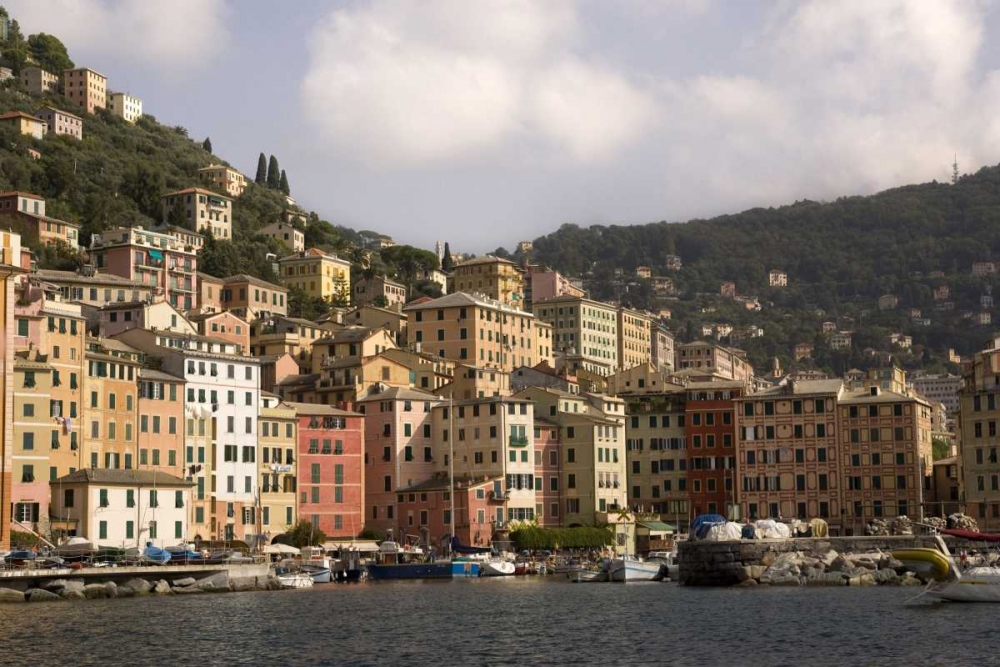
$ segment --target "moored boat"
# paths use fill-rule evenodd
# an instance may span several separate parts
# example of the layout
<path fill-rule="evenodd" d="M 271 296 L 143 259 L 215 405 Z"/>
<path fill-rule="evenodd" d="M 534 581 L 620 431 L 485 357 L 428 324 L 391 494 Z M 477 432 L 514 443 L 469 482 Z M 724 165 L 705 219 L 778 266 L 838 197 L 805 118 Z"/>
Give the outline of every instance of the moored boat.
<path fill-rule="evenodd" d="M 498 558 L 492 558 L 482 562 L 480 566 L 480 572 L 481 576 L 510 576 L 515 574 L 516 570 L 515 564 L 509 561 Z"/>
<path fill-rule="evenodd" d="M 151 542 L 147 542 L 146 546 L 142 553 L 141 559 L 145 562 L 160 565 L 166 564 L 172 558 L 171 553 L 164 549 L 154 546 Z"/>
<path fill-rule="evenodd" d="M 643 561 L 629 557 L 618 559 L 612 559 L 608 565 L 609 580 L 613 582 L 623 582 L 652 581 L 659 574 L 661 564 L 657 562 Z"/>
<path fill-rule="evenodd" d="M 580 569 L 574 572 L 567 574 L 573 583 L 596 582 L 604 582 L 608 581 L 608 573 L 602 570 Z"/>
<path fill-rule="evenodd" d="M 278 576 L 278 581 L 283 588 L 306 588 L 311 587 L 315 584 L 312 578 L 309 574 L 302 572 L 297 573 L 289 573 Z"/>
<path fill-rule="evenodd" d="M 300 572 L 310 576 L 314 583 L 331 583 L 332 579 L 332 570 L 328 567 L 323 567 L 322 565 L 308 564 L 309 563 L 300 565 Z"/>
<path fill-rule="evenodd" d="M 451 561 L 424 561 L 422 550 L 416 549 L 407 550 L 401 549 L 398 543 L 389 540 L 382 542 L 373 562 L 366 563 L 366 567 L 369 577 L 376 580 L 411 579 L 452 579 L 453 565 Z"/>

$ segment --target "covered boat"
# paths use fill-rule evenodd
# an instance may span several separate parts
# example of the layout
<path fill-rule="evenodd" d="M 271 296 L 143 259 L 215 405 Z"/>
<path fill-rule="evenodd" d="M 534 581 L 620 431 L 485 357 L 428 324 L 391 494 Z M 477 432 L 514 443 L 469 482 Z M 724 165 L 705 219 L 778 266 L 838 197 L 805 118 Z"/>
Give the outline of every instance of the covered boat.
<path fill-rule="evenodd" d="M 165 564 L 170 561 L 172 557 L 170 552 L 164 549 L 154 546 L 151 542 L 147 542 L 146 546 L 142 553 L 142 561 L 159 565 Z"/>
<path fill-rule="evenodd" d="M 55 555 L 69 562 L 82 560 L 94 554 L 97 550 L 93 544 L 87 539 L 82 537 L 74 536 L 69 538 L 64 542 L 57 546 L 54 550 Z"/>
<path fill-rule="evenodd" d="M 425 561 L 423 551 L 418 549 L 403 550 L 397 542 L 387 540 L 381 543 L 375 556 L 375 560 L 366 564 L 368 575 L 373 579 L 379 580 L 398 579 L 449 579 L 453 577 L 452 561 Z"/>

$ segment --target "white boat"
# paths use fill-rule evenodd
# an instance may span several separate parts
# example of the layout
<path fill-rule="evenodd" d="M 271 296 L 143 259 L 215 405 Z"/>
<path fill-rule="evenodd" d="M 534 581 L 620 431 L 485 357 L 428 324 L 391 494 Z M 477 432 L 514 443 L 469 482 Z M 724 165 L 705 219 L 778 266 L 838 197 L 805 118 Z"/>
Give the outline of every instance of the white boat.
<path fill-rule="evenodd" d="M 282 588 L 305 588 L 312 587 L 314 584 L 313 578 L 309 574 L 303 573 L 290 573 L 277 576 Z"/>
<path fill-rule="evenodd" d="M 628 557 L 610 560 L 608 569 L 610 581 L 617 582 L 653 581 L 660 571 L 661 563 L 653 561 L 643 561 Z"/>
<path fill-rule="evenodd" d="M 955 571 L 955 580 L 934 584 L 928 591 L 928 595 L 944 600 L 955 602 L 1000 602 L 1000 567 L 988 567 L 984 566 L 971 568 L 962 572 Z"/>
<path fill-rule="evenodd" d="M 657 562 L 661 565 L 670 581 L 678 581 L 679 577 L 679 566 L 677 560 L 677 555 L 676 551 L 653 551 L 648 554 L 647 560 L 651 562 Z"/>
<path fill-rule="evenodd" d="M 480 566 L 480 576 L 513 576 L 516 568 L 514 563 L 501 559 L 490 559 L 483 562 Z"/>
<path fill-rule="evenodd" d="M 606 571 L 598 570 L 581 569 L 566 575 L 575 583 L 594 582 L 603 582 L 608 581 L 608 574 Z"/>

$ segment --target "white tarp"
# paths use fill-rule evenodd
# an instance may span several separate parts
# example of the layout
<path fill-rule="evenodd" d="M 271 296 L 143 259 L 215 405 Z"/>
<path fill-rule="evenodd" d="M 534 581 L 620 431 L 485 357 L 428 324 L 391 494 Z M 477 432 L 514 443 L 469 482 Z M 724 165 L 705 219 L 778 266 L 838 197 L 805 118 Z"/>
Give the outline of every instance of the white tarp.
<path fill-rule="evenodd" d="M 290 545 L 280 544 L 272 544 L 266 546 L 263 551 L 266 554 L 295 555 L 300 554 L 300 549 Z"/>
<path fill-rule="evenodd" d="M 727 522 L 712 525 L 706 534 L 704 539 L 710 541 L 726 541 L 739 540 L 741 537 L 741 525 L 734 522 Z"/>
<path fill-rule="evenodd" d="M 776 521 L 772 519 L 763 519 L 757 521 L 755 525 L 757 537 L 762 539 L 771 538 L 787 538 L 791 537 L 791 531 L 788 525 Z"/>

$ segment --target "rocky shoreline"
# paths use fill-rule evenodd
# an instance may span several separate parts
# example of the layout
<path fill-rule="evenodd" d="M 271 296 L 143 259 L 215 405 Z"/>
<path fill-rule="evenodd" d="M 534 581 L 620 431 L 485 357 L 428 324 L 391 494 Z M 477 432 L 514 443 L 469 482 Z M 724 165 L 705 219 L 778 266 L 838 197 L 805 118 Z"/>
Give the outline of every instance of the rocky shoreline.
<path fill-rule="evenodd" d="M 908 571 L 905 565 L 888 553 L 878 552 L 856 554 L 840 553 L 831 549 L 824 553 L 802 552 L 795 551 L 782 553 L 768 552 L 763 555 L 759 565 L 744 565 L 737 574 L 738 585 L 743 587 L 760 585 L 781 586 L 865 586 L 884 585 L 919 586 L 925 583 L 915 573 Z"/>
<path fill-rule="evenodd" d="M 39 602 L 52 602 L 68 600 L 83 600 L 156 596 L 238 592 L 260 590 L 278 590 L 282 588 L 276 577 L 269 575 L 264 584 L 247 579 L 231 579 L 226 571 L 221 571 L 197 579 L 191 576 L 153 579 L 137 577 L 128 579 L 122 585 L 112 581 L 87 583 L 77 578 L 58 578 L 49 580 L 23 591 L 0 587 L 0 603 Z"/>

